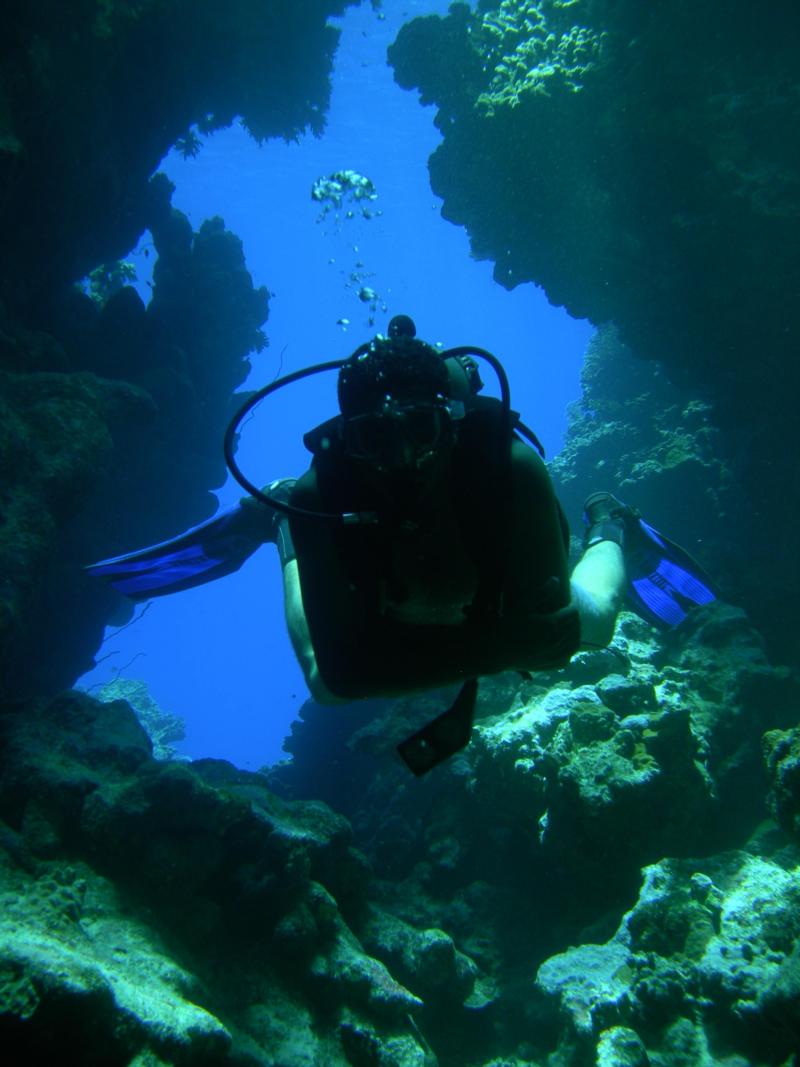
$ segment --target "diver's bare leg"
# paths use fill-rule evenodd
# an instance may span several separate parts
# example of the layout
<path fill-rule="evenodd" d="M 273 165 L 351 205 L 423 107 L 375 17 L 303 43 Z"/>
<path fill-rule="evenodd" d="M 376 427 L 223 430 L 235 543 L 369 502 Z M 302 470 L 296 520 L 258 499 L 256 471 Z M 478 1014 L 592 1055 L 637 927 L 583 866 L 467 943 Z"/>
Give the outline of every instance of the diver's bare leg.
<path fill-rule="evenodd" d="M 347 703 L 346 700 L 333 694 L 325 685 L 320 676 L 312 644 L 304 608 L 297 559 L 292 559 L 283 566 L 284 604 L 287 626 L 291 642 L 296 656 L 304 675 L 311 696 L 318 703 L 327 705 Z"/>
<path fill-rule="evenodd" d="M 589 645 L 606 646 L 612 640 L 618 611 L 621 605 L 625 584 L 625 566 L 621 547 L 613 541 L 603 540 L 589 547 L 575 568 L 571 578 L 572 599 L 579 609 L 581 628 L 581 640 Z"/>

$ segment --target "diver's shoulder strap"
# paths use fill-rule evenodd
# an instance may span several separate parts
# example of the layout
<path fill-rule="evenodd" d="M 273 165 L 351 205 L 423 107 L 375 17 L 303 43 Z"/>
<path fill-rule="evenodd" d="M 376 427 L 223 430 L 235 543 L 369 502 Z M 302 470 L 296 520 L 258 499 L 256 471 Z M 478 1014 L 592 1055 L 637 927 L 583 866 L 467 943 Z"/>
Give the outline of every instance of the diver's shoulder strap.
<path fill-rule="evenodd" d="M 508 518 L 511 474 L 511 446 L 517 413 L 511 412 L 507 421 L 501 401 L 494 397 L 470 397 L 458 439 L 462 457 L 461 468 L 463 473 L 459 492 L 474 497 L 478 485 L 481 507 L 470 508 L 469 521 L 476 533 L 479 549 L 476 559 L 479 574 L 478 585 L 472 601 L 465 612 L 473 624 L 486 625 L 488 621 L 502 615 L 507 563 Z"/>

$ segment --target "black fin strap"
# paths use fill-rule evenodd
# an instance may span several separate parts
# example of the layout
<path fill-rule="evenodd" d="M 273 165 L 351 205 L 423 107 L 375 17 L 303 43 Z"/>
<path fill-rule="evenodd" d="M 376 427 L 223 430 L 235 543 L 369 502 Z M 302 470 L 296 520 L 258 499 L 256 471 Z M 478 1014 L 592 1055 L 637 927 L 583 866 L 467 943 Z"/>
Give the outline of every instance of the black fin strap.
<path fill-rule="evenodd" d="M 625 527 L 622 520 L 616 520 L 612 518 L 594 524 L 588 529 L 585 540 L 585 547 L 589 548 L 602 541 L 612 541 L 624 549 L 625 535 Z"/>
<path fill-rule="evenodd" d="M 494 518 L 485 529 L 483 546 L 484 558 L 481 564 L 477 590 L 471 603 L 463 610 L 470 623 L 479 625 L 499 619 L 503 613 L 508 558 L 507 545 L 512 476 L 512 444 L 516 413 L 510 412 L 508 417 L 502 419 L 497 444 L 498 448 L 496 474 L 490 490 L 490 501 Z"/>
<path fill-rule="evenodd" d="M 467 745 L 470 739 L 478 689 L 478 679 L 470 679 L 463 684 L 452 706 L 417 732 L 397 746 L 398 753 L 415 776 L 420 777 Z"/>

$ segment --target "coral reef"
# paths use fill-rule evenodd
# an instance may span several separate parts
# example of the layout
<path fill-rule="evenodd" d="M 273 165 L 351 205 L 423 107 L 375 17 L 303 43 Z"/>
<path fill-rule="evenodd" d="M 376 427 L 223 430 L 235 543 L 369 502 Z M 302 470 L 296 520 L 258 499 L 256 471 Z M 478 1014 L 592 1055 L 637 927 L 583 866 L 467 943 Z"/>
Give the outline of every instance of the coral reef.
<path fill-rule="evenodd" d="M 0 372 L 0 508 L 3 520 L 0 526 L 0 694 L 7 699 L 32 686 L 48 692 L 71 681 L 90 665 L 111 607 L 109 600 L 82 587 L 81 563 L 88 562 L 98 543 L 81 528 L 85 516 L 81 509 L 93 499 L 95 484 L 104 476 L 110 480 L 115 462 L 129 439 L 142 441 L 155 414 L 152 398 L 127 382 L 103 380 L 90 374 L 57 372 L 48 368 L 27 373 Z M 20 358 L 67 358 L 55 339 L 14 328 L 9 348 Z M 45 658 L 39 650 L 44 646 L 49 650 Z"/>
<path fill-rule="evenodd" d="M 225 470 L 219 444 L 232 409 L 232 395 L 250 370 L 248 354 L 265 346 L 260 327 L 268 315 L 268 290 L 254 288 L 239 241 L 218 218 L 205 222 L 195 235 L 186 217 L 170 207 L 171 185 L 162 176 L 152 181 L 150 225 L 158 258 L 154 266 L 153 296 L 147 308 L 133 288 L 124 286 L 101 305 L 77 288 L 66 290 L 51 313 L 50 333 L 29 331 L 9 319 L 0 347 L 0 405 L 6 414 L 0 445 L 4 523 L 0 528 L 0 676 L 5 697 L 53 692 L 71 683 L 89 667 L 107 621 L 120 599 L 82 576 L 81 565 L 173 534 L 213 514 L 217 499 L 208 491 L 224 482 Z M 50 651 L 44 661 L 38 652 L 43 643 Z"/>
<path fill-rule="evenodd" d="M 614 326 L 600 328 L 589 344 L 581 374 L 581 397 L 571 408 L 565 446 L 550 466 L 564 508 L 576 528 L 583 501 L 591 489 L 608 489 L 641 511 L 655 527 L 664 529 L 698 558 L 723 586 L 741 597 L 741 546 L 747 535 L 747 517 L 737 512 L 734 476 L 710 404 L 688 397 L 670 382 L 656 363 L 633 360 L 629 349 L 621 344 Z"/>
<path fill-rule="evenodd" d="M 214 3 L 184 4 L 151 0 L 66 7 L 55 3 L 5 5 L 0 48 L 0 214 L 4 236 L 0 262 L 0 693 L 3 700 L 58 692 L 90 667 L 105 623 L 121 606 L 118 598 L 84 579 L 80 565 L 146 543 L 161 540 L 210 516 L 216 501 L 210 492 L 225 478 L 219 446 L 233 392 L 247 376 L 249 352 L 263 349 L 269 293 L 252 285 L 240 243 L 216 218 L 193 232 L 188 220 L 170 207 L 171 184 L 153 171 L 178 140 L 186 150 L 199 144 L 193 126 L 205 134 L 240 118 L 257 139 L 322 130 L 337 32 L 326 17 L 343 12 L 348 0 Z M 147 308 L 115 262 L 128 253 L 149 229 L 156 254 L 152 299 Z M 95 272 L 90 297 L 76 286 Z"/>
<path fill-rule="evenodd" d="M 553 1064 L 581 1063 L 587 1052 L 596 1052 L 597 1063 L 622 1064 L 679 1063 L 766 1063 L 787 1061 L 800 1042 L 800 1019 L 797 1012 L 797 948 L 800 937 L 797 908 L 800 897 L 800 852 L 785 846 L 772 856 L 761 842 L 754 851 L 733 852 L 700 861 L 668 860 L 646 868 L 639 898 L 611 940 L 602 945 L 583 945 L 554 957 L 538 968 L 536 992 L 547 1000 L 543 1010 L 567 1022 Z"/>
<path fill-rule="evenodd" d="M 448 694 L 321 712 L 309 704 L 291 739 L 293 759 L 262 774 L 243 772 L 222 761 L 155 761 L 152 743 L 125 699 L 99 702 L 79 693 L 6 710 L 0 719 L 0 893 L 5 901 L 0 929 L 0 1034 L 14 1038 L 26 1063 L 70 1041 L 77 1063 L 133 1062 L 430 1067 L 532 1065 L 737 1063 L 787 1064 L 800 1034 L 795 1008 L 800 855 L 792 813 L 799 679 L 786 668 L 773 668 L 741 610 L 719 603 L 697 610 L 667 643 L 633 614 L 622 615 L 612 650 L 582 652 L 565 671 L 524 681 L 513 675 L 484 680 L 473 744 L 427 779 L 414 780 L 390 753 L 392 744 L 448 700 Z M 776 802 L 761 773 L 762 738 Z M 770 803 L 794 841 L 768 820 Z"/>
<path fill-rule="evenodd" d="M 495 260 L 497 281 L 508 287 L 532 279 L 575 316 L 617 323 L 625 343 L 697 380 L 712 381 L 720 364 L 746 352 L 730 390 L 761 373 L 752 356 L 756 348 L 779 370 L 787 353 L 786 320 L 775 304 L 797 278 L 796 233 L 800 168 L 786 131 L 797 126 L 798 98 L 792 63 L 799 26 L 784 4 L 772 12 L 769 32 L 757 11 L 716 0 L 699 11 L 686 0 L 664 9 L 602 0 L 505 0 L 480 4 L 473 14 L 465 4 L 454 4 L 449 16 L 416 19 L 403 28 L 389 55 L 400 85 L 420 90 L 423 102 L 436 102 L 444 140 L 429 163 L 434 190 L 444 197 L 444 216 L 468 227 L 475 254 Z"/>
<path fill-rule="evenodd" d="M 495 280 L 509 288 L 530 280 L 544 287 L 551 301 L 596 324 L 612 322 L 636 357 L 657 360 L 671 380 L 682 385 L 721 430 L 720 449 L 740 497 L 741 557 L 748 609 L 778 655 L 797 664 L 797 645 L 786 639 L 800 575 L 785 502 L 796 515 L 800 481 L 784 442 L 793 435 L 798 376 L 794 339 L 800 329 L 794 293 L 800 283 L 800 162 L 796 148 L 800 98 L 794 68 L 800 24 L 789 4 L 777 4 L 765 20 L 759 8 L 716 0 L 699 8 L 689 0 L 654 7 L 631 0 L 506 0 L 453 6 L 447 17 L 417 18 L 403 27 L 389 55 L 402 87 L 419 89 L 422 103 L 435 103 L 443 140 L 429 161 L 432 188 L 443 198 L 442 215 L 467 229 L 475 257 L 493 260 Z M 746 560 L 764 554 L 765 527 L 770 539 L 768 574 L 748 579 Z"/>
<path fill-rule="evenodd" d="M 45 706 L 21 708 L 0 718 L 5 761 L 0 776 L 0 890 L 4 913 L 0 929 L 0 1032 L 19 1063 L 56 1056 L 69 1043 L 69 1062 L 106 1065 L 139 1062 L 218 1064 L 346 1065 L 379 1063 L 384 1067 L 424 1067 L 426 1053 L 409 1018 L 422 1004 L 355 935 L 365 904 L 367 862 L 352 846 L 349 824 L 319 802 L 285 804 L 266 789 L 263 778 L 215 760 L 188 765 L 153 761 L 149 739 L 124 701 L 106 704 L 72 693 Z M 407 973 L 428 973 L 432 960 L 454 955 L 445 935 L 407 930 L 392 943 L 415 943 Z M 464 993 L 470 985 L 469 964 L 455 961 Z M 368 924 L 374 941 L 381 911 L 374 908 Z"/>
<path fill-rule="evenodd" d="M 566 449 L 552 469 L 570 518 L 591 488 L 612 488 L 702 557 L 730 598 L 697 611 L 667 639 L 624 612 L 611 651 L 582 651 L 564 672 L 483 680 L 472 746 L 423 780 L 412 780 L 392 754 L 396 743 L 449 704 L 450 692 L 331 710 L 307 704 L 287 746 L 292 759 L 258 775 L 210 759 L 191 764 L 168 758 L 179 726 L 128 685 L 103 696 L 59 691 L 88 666 L 119 599 L 83 580 L 80 563 L 167 536 L 208 516 L 223 470 L 217 446 L 233 394 L 263 343 L 269 293 L 252 285 L 240 241 L 216 218 L 196 230 L 170 205 L 170 183 L 152 173 L 171 144 L 194 154 L 201 134 L 241 116 L 257 139 L 321 129 L 336 31 L 325 23 L 345 2 L 128 3 L 11 5 L 5 13 L 0 82 L 0 474 L 0 904 L 0 1034 L 9 1063 L 260 1065 L 267 1067 L 584 1067 L 790 1064 L 799 1044 L 798 674 L 770 663 L 760 631 L 785 650 L 794 630 L 795 525 L 779 521 L 775 501 L 797 499 L 782 455 L 767 469 L 768 446 L 786 432 L 797 309 L 784 295 L 796 272 L 796 144 L 785 132 L 796 111 L 796 86 L 789 74 L 796 26 L 752 8 L 580 0 L 455 4 L 448 17 L 412 21 L 392 51 L 398 77 L 437 103 L 444 140 L 431 165 L 448 216 L 469 226 L 476 254 L 494 257 L 502 284 L 533 278 L 575 313 L 614 323 L 593 342 Z M 147 308 L 116 265 L 147 228 L 157 253 Z M 756 579 L 745 564 L 770 520 L 770 562 Z M 753 397 L 771 406 L 768 427 L 754 419 Z M 73 286 L 95 271 L 91 295 Z"/>
<path fill-rule="evenodd" d="M 416 1018 L 442 1064 L 546 1063 L 574 1067 L 587 1063 L 699 1063 L 778 1064 L 786 1061 L 798 1040 L 797 1019 L 780 1014 L 790 1000 L 799 932 L 780 916 L 795 909 L 800 852 L 769 820 L 761 748 L 764 735 L 788 798 L 794 767 L 788 744 L 800 701 L 800 679 L 789 670 L 769 666 L 761 640 L 741 610 L 719 603 L 697 610 L 667 643 L 637 616 L 623 613 L 611 651 L 580 653 L 565 671 L 521 683 L 511 676 L 485 680 L 479 718 L 470 747 L 429 780 L 411 781 L 390 750 L 395 741 L 436 711 L 430 700 L 347 710 L 341 720 L 308 706 L 289 743 L 294 759 L 269 770 L 269 786 L 287 796 L 323 796 L 346 813 L 375 874 L 368 892 L 384 909 L 376 942 L 372 920 L 363 926 L 365 943 L 424 1003 Z M 439 979 L 459 1002 L 443 1020 L 441 996 L 409 968 L 427 947 L 417 931 L 425 929 Z M 465 977 L 473 984 L 462 1000 Z"/>
<path fill-rule="evenodd" d="M 96 698 L 106 703 L 122 700 L 131 708 L 145 730 L 151 742 L 153 758 L 162 760 L 179 758 L 172 743 L 183 740 L 185 736 L 185 724 L 183 719 L 162 709 L 153 698 L 143 681 L 119 677 L 102 687 L 95 694 Z"/>
<path fill-rule="evenodd" d="M 768 799 L 771 812 L 782 828 L 796 840 L 800 840 L 800 730 L 796 726 L 789 730 L 771 730 L 764 735 L 763 744 L 765 761 L 772 788 Z"/>
<path fill-rule="evenodd" d="M 0 216 L 5 237 L 0 257 L 0 300 L 13 311 L 36 317 L 63 284 L 77 281 L 99 265 L 125 256 L 147 226 L 149 178 L 178 139 L 196 141 L 192 126 L 204 133 L 229 125 L 238 115 L 256 139 L 298 136 L 306 127 L 321 132 L 329 96 L 329 72 L 339 32 L 327 23 L 327 16 L 342 13 L 349 0 L 236 0 L 223 6 L 209 0 L 187 6 L 174 0 L 115 0 L 65 8 L 52 0 L 33 7 L 19 0 L 4 5 L 0 94 Z"/>

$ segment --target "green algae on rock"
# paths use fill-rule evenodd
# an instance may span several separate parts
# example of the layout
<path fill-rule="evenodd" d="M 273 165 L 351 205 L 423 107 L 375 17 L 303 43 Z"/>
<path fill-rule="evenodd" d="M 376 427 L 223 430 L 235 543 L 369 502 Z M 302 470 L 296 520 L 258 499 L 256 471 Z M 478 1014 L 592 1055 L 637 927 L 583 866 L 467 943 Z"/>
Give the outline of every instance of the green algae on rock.
<path fill-rule="evenodd" d="M 503 0 L 498 7 L 485 12 L 478 28 L 478 33 L 485 56 L 493 67 L 488 90 L 477 97 L 477 108 L 489 117 L 505 105 L 517 107 L 526 93 L 550 95 L 566 92 L 580 92 L 591 73 L 603 60 L 603 41 L 606 35 L 587 26 L 573 24 L 580 15 L 581 1 L 538 3 Z"/>
<path fill-rule="evenodd" d="M 798 273 L 785 228 L 796 231 L 800 167 L 784 132 L 796 127 L 798 106 L 793 63 L 798 31 L 796 19 L 775 17 L 773 32 L 764 33 L 760 13 L 747 5 L 675 3 L 667 9 L 634 2 L 507 0 L 472 11 L 455 3 L 447 17 L 415 19 L 403 28 L 388 54 L 401 86 L 419 88 L 423 102 L 436 102 L 444 140 L 430 160 L 432 188 L 444 198 L 444 216 L 466 226 L 476 255 L 494 260 L 496 281 L 511 288 L 525 279 L 544 286 L 552 302 L 596 323 L 615 320 L 626 343 L 696 379 L 716 371 L 722 336 L 725 350 L 749 356 L 743 347 L 757 338 L 771 350 L 770 363 L 778 369 L 788 344 L 778 320 L 763 322 Z M 756 371 L 743 362 L 741 374 Z"/>
<path fill-rule="evenodd" d="M 20 707 L 0 718 L 4 763 L 0 773 L 0 895 L 4 901 L 0 935 L 0 1004 L 23 1049 L 43 1049 L 52 1055 L 69 1039 L 77 1061 L 87 1065 L 128 1064 L 138 1055 L 171 1064 L 235 1065 L 281 1063 L 289 1067 L 353 1065 L 353 1048 L 371 1049 L 385 1067 L 423 1067 L 427 1057 L 407 1016 L 423 1003 L 364 949 L 356 933 L 366 888 L 367 863 L 351 846 L 347 821 L 318 802 L 287 804 L 267 791 L 262 777 L 214 760 L 191 765 L 153 761 L 143 728 L 123 701 L 106 704 L 72 693 L 48 705 Z"/>
<path fill-rule="evenodd" d="M 738 851 L 703 860 L 666 860 L 646 869 L 638 903 L 624 916 L 617 934 L 604 945 L 581 945 L 549 960 L 539 968 L 536 981 L 539 992 L 556 1003 L 569 1021 L 572 1037 L 562 1037 L 562 1049 L 574 1052 L 559 1059 L 563 1064 L 580 1062 L 578 1048 L 582 1042 L 600 1050 L 613 1042 L 609 1030 L 624 1027 L 634 1048 L 647 1051 L 638 1062 L 714 1064 L 743 1046 L 756 1057 L 738 1062 L 778 1063 L 790 1056 L 798 1041 L 798 1014 L 786 1014 L 780 1029 L 770 1021 L 785 992 L 779 992 L 800 941 L 800 924 L 797 919 L 800 896 L 800 856 L 791 850 L 773 859 Z M 679 1055 L 688 1038 L 693 1051 L 691 1061 Z"/>

